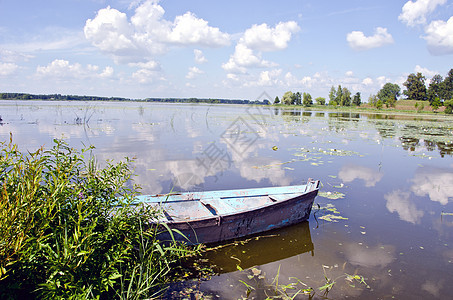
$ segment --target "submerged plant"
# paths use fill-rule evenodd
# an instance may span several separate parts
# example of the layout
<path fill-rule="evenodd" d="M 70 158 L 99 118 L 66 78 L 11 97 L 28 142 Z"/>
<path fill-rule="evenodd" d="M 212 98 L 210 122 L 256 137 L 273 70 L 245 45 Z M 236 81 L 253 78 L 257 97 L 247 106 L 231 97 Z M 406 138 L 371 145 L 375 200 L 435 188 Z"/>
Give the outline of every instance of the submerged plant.
<path fill-rule="evenodd" d="M 156 239 L 158 227 L 151 222 L 157 219 L 158 212 L 151 207 L 132 203 L 139 187 L 130 184 L 131 176 L 128 161 L 116 163 L 108 162 L 106 167 L 99 169 L 93 157 L 84 157 L 93 147 L 79 151 L 69 147 L 64 141 L 54 139 L 54 146 L 49 150 L 39 149 L 24 155 L 13 142 L 11 137 L 9 143 L 2 142 L 0 152 L 0 254 L 0 288 L 3 297 L 14 299 L 36 297 L 45 299 L 106 298 L 134 299 L 156 297 L 175 274 L 173 270 L 176 263 L 190 251 L 175 244 L 161 245 Z"/>
<path fill-rule="evenodd" d="M 352 275 L 345 273 L 335 278 L 330 278 L 325 270 L 332 267 L 322 265 L 325 284 L 316 288 L 310 286 L 295 277 L 289 277 L 289 284 L 284 284 L 280 282 L 280 264 L 276 275 L 271 283 L 264 283 L 265 275 L 256 267 L 242 271 L 240 271 L 249 273 L 251 270 L 251 275 L 246 276 L 250 280 L 255 280 L 256 285 L 251 282 L 248 283 L 242 280 L 238 281 L 246 286 L 246 294 L 242 299 L 257 298 L 261 298 L 263 294 L 266 299 L 297 299 L 304 296 L 312 300 L 318 292 L 322 299 L 327 299 L 330 292 L 342 277 L 351 288 L 357 288 L 354 283 L 357 283 L 363 287 L 370 288 L 363 276 L 356 274 Z"/>

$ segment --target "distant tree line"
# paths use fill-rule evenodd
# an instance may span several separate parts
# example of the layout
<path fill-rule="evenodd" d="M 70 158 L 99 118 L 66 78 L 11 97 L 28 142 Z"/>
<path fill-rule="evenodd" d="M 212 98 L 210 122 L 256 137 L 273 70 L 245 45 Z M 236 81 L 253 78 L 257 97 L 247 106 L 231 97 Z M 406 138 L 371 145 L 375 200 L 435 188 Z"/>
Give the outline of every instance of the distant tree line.
<path fill-rule="evenodd" d="M 450 70 L 445 78 L 438 74 L 432 77 L 428 87 L 426 87 L 426 78 L 422 73 L 418 72 L 417 74 L 413 73 L 409 74 L 403 85 L 406 88 L 403 93 L 407 100 L 429 101 L 428 102 L 435 112 L 440 106 L 445 106 L 445 112 L 449 114 L 453 113 L 453 69 Z M 369 103 L 377 108 L 382 108 L 383 104 L 389 107 L 394 107 L 398 98 L 400 95 L 400 88 L 398 84 L 386 83 L 376 95 L 371 95 L 368 101 Z M 424 108 L 424 104 L 415 103 L 416 108 L 421 110 Z"/>
<path fill-rule="evenodd" d="M 266 99 L 265 99 L 261 101 L 257 100 L 253 101 L 249 100 L 233 99 L 219 99 L 187 98 L 147 98 L 143 101 L 150 102 L 155 102 L 178 103 L 211 103 L 216 104 L 220 103 L 225 104 L 250 104 L 269 105 L 270 101 Z"/>
<path fill-rule="evenodd" d="M 351 92 L 347 88 L 343 88 L 339 85 L 337 89 L 332 86 L 331 90 L 329 94 L 329 101 L 328 105 L 337 106 L 337 105 L 344 106 L 349 106 L 353 105 L 360 106 L 361 102 L 361 97 L 358 91 L 351 99 Z M 297 105 L 302 105 L 308 107 L 314 105 L 313 99 L 311 94 L 305 92 L 302 94 L 299 92 L 294 93 L 289 91 L 283 95 L 281 101 L 278 95 L 274 100 L 274 104 Z M 317 105 L 326 105 L 326 98 L 322 97 L 317 97 L 315 100 Z"/>
<path fill-rule="evenodd" d="M 390 83 L 384 84 L 377 94 L 371 95 L 368 99 L 369 104 L 379 109 L 384 106 L 389 107 L 395 107 L 397 99 L 403 95 L 409 100 L 428 101 L 435 112 L 441 106 L 445 106 L 445 113 L 449 114 L 453 113 L 453 69 L 451 69 L 445 78 L 438 74 L 432 77 L 428 87 L 426 87 L 426 77 L 421 73 L 413 74 L 408 75 L 407 80 L 402 84 L 406 88 L 401 95 L 401 89 L 398 84 Z M 338 88 L 332 86 L 329 93 L 329 106 L 360 106 L 362 103 L 360 91 L 353 95 L 346 87 L 342 87 L 338 84 Z M 274 100 L 273 104 L 298 105 L 302 105 L 306 107 L 313 105 L 312 96 L 308 93 L 293 92 L 289 91 L 283 95 L 281 99 L 277 96 Z M 317 105 L 326 105 L 326 99 L 322 97 L 315 98 Z M 424 107 L 424 103 L 416 103 L 416 108 L 421 111 Z"/>
<path fill-rule="evenodd" d="M 0 93 L 0 99 L 7 100 L 49 100 L 72 101 L 129 101 L 132 99 L 117 97 L 110 97 L 88 96 L 71 95 L 51 94 L 38 94 L 16 93 Z"/>
<path fill-rule="evenodd" d="M 73 101 L 134 101 L 155 102 L 178 103 L 214 103 L 237 104 L 252 104 L 269 105 L 271 101 L 265 99 L 261 101 L 255 100 L 255 101 L 236 99 L 211 99 L 189 98 L 155 98 L 137 99 L 133 99 L 117 97 L 109 97 L 87 96 L 72 95 L 50 94 L 38 94 L 16 93 L 0 93 L 0 99 L 7 100 L 38 100 Z"/>

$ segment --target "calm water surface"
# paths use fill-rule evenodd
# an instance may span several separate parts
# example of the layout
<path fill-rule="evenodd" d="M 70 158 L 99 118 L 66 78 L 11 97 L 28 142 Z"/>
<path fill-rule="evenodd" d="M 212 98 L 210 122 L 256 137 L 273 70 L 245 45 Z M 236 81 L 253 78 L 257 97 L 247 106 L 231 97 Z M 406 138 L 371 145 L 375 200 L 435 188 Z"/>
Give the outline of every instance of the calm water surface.
<path fill-rule="evenodd" d="M 301 282 L 316 289 L 315 299 L 324 294 L 318 288 L 326 284 L 326 277 L 336 281 L 327 297 L 333 299 L 345 298 L 394 299 L 444 299 L 453 296 L 453 120 L 439 116 L 430 117 L 307 111 L 239 106 L 88 102 L 0 101 L 0 140 L 8 140 L 10 133 L 23 150 L 34 150 L 43 145 L 50 148 L 53 138 L 64 138 L 73 146 L 94 145 L 98 161 L 134 157 L 135 179 L 142 186 L 144 194 L 167 192 L 171 190 L 198 191 L 303 184 L 309 178 L 319 179 L 324 184 L 309 221 L 243 244 L 225 246 L 206 254 L 222 273 L 208 281 L 192 282 L 185 284 L 207 297 L 226 299 L 238 299 L 246 296 L 246 283 L 254 288 L 249 296 L 259 299 L 274 295 L 270 286 L 281 286 Z M 364 276 L 367 285 L 348 282 L 346 274 Z M 175 290 L 175 297 L 186 292 Z"/>

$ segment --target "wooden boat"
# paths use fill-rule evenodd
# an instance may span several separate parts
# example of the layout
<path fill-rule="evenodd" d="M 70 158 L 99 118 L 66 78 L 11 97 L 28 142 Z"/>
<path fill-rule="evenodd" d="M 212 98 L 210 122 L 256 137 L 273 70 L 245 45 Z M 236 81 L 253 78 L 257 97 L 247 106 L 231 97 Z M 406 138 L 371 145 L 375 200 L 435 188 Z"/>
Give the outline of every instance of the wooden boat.
<path fill-rule="evenodd" d="M 307 220 L 310 214 L 313 202 L 319 190 L 319 181 L 310 180 L 304 185 L 235 190 L 228 190 L 192 193 L 138 196 L 136 200 L 157 207 L 163 210 L 162 218 L 157 222 L 166 224 L 173 231 L 163 230 L 159 237 L 161 241 L 175 240 L 184 241 L 190 244 L 222 242 L 233 239 L 264 232 L 298 223 Z"/>

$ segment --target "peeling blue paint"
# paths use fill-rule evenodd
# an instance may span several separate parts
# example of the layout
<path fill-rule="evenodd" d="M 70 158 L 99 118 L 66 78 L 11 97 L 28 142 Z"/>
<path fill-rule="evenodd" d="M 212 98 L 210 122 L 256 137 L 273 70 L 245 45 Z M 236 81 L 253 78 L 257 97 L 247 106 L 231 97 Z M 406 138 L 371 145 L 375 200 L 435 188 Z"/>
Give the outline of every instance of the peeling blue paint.
<path fill-rule="evenodd" d="M 308 218 L 314 199 L 318 193 L 319 181 L 310 181 L 307 185 L 284 187 L 256 189 L 219 191 L 199 193 L 185 193 L 174 195 L 141 196 L 136 199 L 150 205 L 159 206 L 167 216 L 167 220 L 163 220 L 169 227 L 180 231 L 193 243 L 201 243 L 217 242 L 258 233 L 304 221 Z"/>

